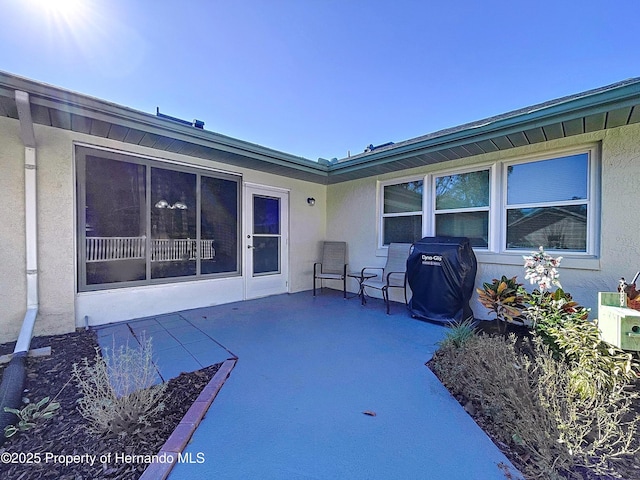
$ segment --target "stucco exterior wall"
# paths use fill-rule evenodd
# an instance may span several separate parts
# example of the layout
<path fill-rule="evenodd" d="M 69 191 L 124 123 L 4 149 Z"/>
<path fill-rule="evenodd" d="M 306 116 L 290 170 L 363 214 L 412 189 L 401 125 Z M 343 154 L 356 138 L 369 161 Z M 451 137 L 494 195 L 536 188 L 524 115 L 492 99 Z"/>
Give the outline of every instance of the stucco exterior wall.
<path fill-rule="evenodd" d="M 320 241 L 326 236 L 326 186 L 194 158 L 108 140 L 39 125 L 34 125 L 37 145 L 39 299 L 40 307 L 34 335 L 54 334 L 72 331 L 81 324 L 76 304 L 76 259 L 74 142 L 110 148 L 124 152 L 181 162 L 241 174 L 244 182 L 265 185 L 289 190 L 289 217 L 290 221 L 289 244 L 289 292 L 311 289 L 313 262 L 317 261 Z M 0 117 L 0 189 L 9 205 L 3 209 L 0 233 L 0 263 L 3 272 L 0 278 L 0 303 L 2 310 L 0 321 L 0 342 L 15 340 L 21 326 L 26 307 L 24 199 L 24 150 L 19 135 L 19 121 Z M 224 291 L 217 296 L 215 291 L 202 295 L 201 304 L 221 303 L 220 298 L 238 299 L 237 294 Z M 211 282 L 212 290 L 219 284 L 220 290 L 242 288 L 242 282 L 237 279 L 226 284 Z M 311 208 L 307 203 L 307 197 L 314 197 L 317 203 Z M 126 315 L 127 308 L 114 309 Z M 141 290 L 155 288 L 147 286 Z"/>
<path fill-rule="evenodd" d="M 600 257 L 589 262 L 563 261 L 561 279 L 564 287 L 581 303 L 595 309 L 598 291 L 614 290 L 620 276 L 631 278 L 640 267 L 640 231 L 634 210 L 640 199 L 640 124 L 603 131 L 439 164 L 326 186 L 170 153 L 37 125 L 35 129 L 37 143 L 39 283 L 40 308 L 35 335 L 69 332 L 76 327 L 78 316 L 76 285 L 76 259 L 74 142 L 217 169 L 242 175 L 243 181 L 289 190 L 290 219 L 289 250 L 290 269 L 289 292 L 311 289 L 313 264 L 320 256 L 321 240 L 347 240 L 349 269 L 357 270 L 365 266 L 383 266 L 386 259 L 377 247 L 378 211 L 377 182 L 503 160 L 565 148 L 598 143 L 601 147 L 600 201 L 601 205 Z M 0 187 L 4 200 L 0 233 L 0 342 L 14 340 L 20 328 L 26 307 L 24 195 L 24 148 L 19 137 L 19 121 L 0 117 Z M 519 256 L 480 256 L 476 286 L 502 274 L 524 278 Z M 474 299 L 472 306 L 477 317 L 487 318 L 485 310 Z M 316 198 L 315 206 L 309 207 L 307 197 Z M 391 298 L 400 301 L 402 295 L 396 291 Z M 235 281 L 233 288 L 242 288 L 241 282 Z M 338 284 L 327 282 L 327 286 L 341 288 Z M 231 283 L 222 283 L 220 289 L 228 288 Z M 350 291 L 356 291 L 354 282 L 349 284 Z M 206 291 L 202 284 L 193 291 Z"/>
<path fill-rule="evenodd" d="M 19 122 L 2 117 L 0 121 L 0 189 L 3 200 L 3 206 L 0 212 L 0 342 L 16 338 L 26 311 L 26 265 L 25 242 L 24 201 L 25 196 L 24 187 L 24 148 L 19 136 Z"/>
<path fill-rule="evenodd" d="M 38 252 L 39 274 L 39 312 L 33 335 L 47 335 L 72 331 L 75 327 L 73 313 L 75 280 L 74 219 L 75 212 L 74 201 L 74 189 L 75 182 L 71 157 L 71 137 L 69 132 L 35 125 L 38 164 L 37 177 L 38 199 Z"/>
<path fill-rule="evenodd" d="M 561 266 L 561 280 L 564 288 L 580 303 L 592 309 L 592 317 L 597 316 L 597 291 L 614 291 L 621 275 L 630 280 L 640 267 L 640 223 L 634 210 L 640 201 L 640 125 L 636 124 L 606 131 L 591 133 L 499 152 L 490 153 L 430 166 L 406 170 L 328 186 L 327 193 L 327 235 L 332 238 L 348 241 L 351 269 L 357 269 L 366 266 L 383 266 L 386 260 L 382 251 L 377 249 L 378 220 L 376 210 L 378 200 L 377 182 L 447 170 L 459 167 L 513 159 L 523 156 L 601 142 L 601 214 L 600 257 L 585 263 L 567 258 Z M 479 261 L 476 287 L 481 287 L 482 283 L 503 275 L 512 276 L 517 275 L 522 283 L 524 278 L 521 257 L 515 254 L 509 257 L 502 255 L 478 255 Z M 477 301 L 475 293 L 472 307 L 477 318 L 488 318 L 488 313 Z M 391 298 L 401 302 L 401 294 L 396 293 Z"/>

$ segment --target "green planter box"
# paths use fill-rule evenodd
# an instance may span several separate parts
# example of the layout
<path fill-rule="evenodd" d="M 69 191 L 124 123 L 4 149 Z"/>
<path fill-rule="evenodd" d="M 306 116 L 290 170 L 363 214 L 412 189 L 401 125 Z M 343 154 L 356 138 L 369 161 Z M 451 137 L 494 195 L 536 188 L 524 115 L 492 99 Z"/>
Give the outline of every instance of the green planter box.
<path fill-rule="evenodd" d="M 598 324 L 601 334 L 603 340 L 625 350 L 632 351 L 640 351 L 640 311 L 627 308 L 626 303 L 626 296 L 623 296 L 621 307 L 621 297 L 619 293 L 615 292 L 599 292 L 598 297 Z"/>

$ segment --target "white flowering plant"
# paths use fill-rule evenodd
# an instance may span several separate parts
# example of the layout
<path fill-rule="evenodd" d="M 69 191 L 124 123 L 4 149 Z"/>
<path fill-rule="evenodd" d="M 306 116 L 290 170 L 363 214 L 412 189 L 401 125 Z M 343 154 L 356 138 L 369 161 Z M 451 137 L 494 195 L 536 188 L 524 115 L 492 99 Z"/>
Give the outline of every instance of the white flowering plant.
<path fill-rule="evenodd" d="M 544 247 L 540 246 L 538 250 L 523 256 L 524 261 L 525 279 L 538 287 L 529 294 L 525 294 L 525 298 L 528 305 L 525 315 L 531 325 L 535 327 L 538 332 L 545 329 L 545 325 L 561 323 L 571 314 L 584 319 L 588 318 L 588 310 L 574 302 L 570 294 L 564 292 L 559 279 L 560 274 L 558 270 L 562 257 L 554 257 L 544 251 Z M 557 287 L 555 291 L 551 292 L 553 287 Z"/>
<path fill-rule="evenodd" d="M 570 295 L 564 292 L 560 283 L 558 270 L 562 257 L 554 257 L 544 251 L 542 245 L 538 250 L 523 256 L 525 273 L 525 279 L 537 287 L 530 293 L 526 292 L 522 284 L 517 283 L 516 278 L 508 279 L 504 275 L 501 280 L 494 279 L 492 284 L 487 283 L 483 284 L 484 289 L 478 289 L 479 300 L 483 305 L 496 314 L 496 318 L 505 324 L 510 323 L 534 327 L 552 312 L 557 313 L 562 317 L 567 313 L 584 313 L 583 309 L 573 302 Z M 557 287 L 555 291 L 551 291 L 553 287 Z"/>
<path fill-rule="evenodd" d="M 545 252 L 543 246 L 540 246 L 538 251 L 523 257 L 525 261 L 524 267 L 525 271 L 525 280 L 529 280 L 531 284 L 537 284 L 540 292 L 543 293 L 550 290 L 551 286 L 562 287 L 558 279 L 559 275 L 558 268 L 563 257 L 560 256 L 555 258 Z"/>

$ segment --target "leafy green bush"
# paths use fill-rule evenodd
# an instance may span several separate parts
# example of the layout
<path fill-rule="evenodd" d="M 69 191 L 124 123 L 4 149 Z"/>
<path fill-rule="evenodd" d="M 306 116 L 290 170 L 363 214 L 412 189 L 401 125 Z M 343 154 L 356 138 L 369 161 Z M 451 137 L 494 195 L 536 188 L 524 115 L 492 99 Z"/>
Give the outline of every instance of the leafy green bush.
<path fill-rule="evenodd" d="M 472 403 L 487 429 L 495 438 L 519 454 L 522 464 L 518 466 L 528 478 L 552 479 L 565 478 L 576 467 L 585 467 L 596 473 L 616 475 L 615 458 L 634 455 L 639 449 L 631 446 L 634 436 L 638 434 L 640 419 L 629 414 L 631 405 L 639 396 L 626 391 L 617 383 L 610 392 L 599 391 L 593 396 L 585 397 L 575 394 L 571 387 L 573 371 L 566 368 L 563 358 L 558 359 L 540 339 L 534 340 L 534 357 L 521 355 L 515 347 L 515 337 L 492 337 L 485 335 L 475 335 L 458 348 L 450 343 L 439 349 L 433 359 L 432 368 L 449 390 Z"/>
<path fill-rule="evenodd" d="M 504 276 L 500 280 L 494 279 L 492 283 L 485 283 L 482 290 L 478 289 L 479 301 L 504 322 L 514 323 L 518 322 L 527 324 L 546 343 L 557 358 L 563 358 L 568 365 L 573 376 L 570 385 L 573 391 L 584 397 L 597 395 L 601 391 L 612 391 L 617 384 L 624 385 L 637 378 L 640 366 L 631 355 L 612 345 L 601 340 L 597 323 L 588 320 L 589 310 L 576 303 L 569 294 L 562 289 L 558 280 L 561 257 L 555 258 L 546 253 L 541 246 L 539 250 L 524 258 L 525 278 L 538 286 L 529 294 L 516 280 L 516 276 L 510 279 Z M 552 286 L 558 287 L 554 292 L 550 290 Z"/>
<path fill-rule="evenodd" d="M 8 438 L 19 432 L 26 431 L 36 426 L 36 422 L 52 418 L 60 407 L 59 402 L 50 402 L 50 397 L 46 397 L 35 403 L 30 403 L 21 409 L 15 409 L 8 407 L 4 407 L 5 412 L 13 413 L 20 419 L 16 425 L 7 425 L 4 430 L 4 435 Z"/>
<path fill-rule="evenodd" d="M 582 397 L 594 397 L 600 392 L 612 391 L 618 384 L 625 385 L 636 379 L 639 366 L 634 360 L 632 355 L 602 340 L 597 324 L 577 316 L 565 313 L 560 315 L 562 320 L 547 322 L 545 318 L 536 324 L 536 329 L 556 353 L 560 352 L 570 369 L 571 375 L 570 387 Z M 551 314 L 552 318 L 559 314 Z"/>
<path fill-rule="evenodd" d="M 91 364 L 86 357 L 80 365 L 74 363 L 72 377 L 78 385 L 82 395 L 78 403 L 79 412 L 90 422 L 89 430 L 99 434 L 104 433 L 124 436 L 129 434 L 138 435 L 143 434 L 145 428 L 151 426 L 151 419 L 158 416 L 164 409 L 163 397 L 167 386 L 165 383 L 154 386 L 158 374 L 152 358 L 152 345 L 150 339 L 143 342 L 139 348 L 131 347 L 127 345 L 101 355 L 97 347 L 95 361 Z"/>

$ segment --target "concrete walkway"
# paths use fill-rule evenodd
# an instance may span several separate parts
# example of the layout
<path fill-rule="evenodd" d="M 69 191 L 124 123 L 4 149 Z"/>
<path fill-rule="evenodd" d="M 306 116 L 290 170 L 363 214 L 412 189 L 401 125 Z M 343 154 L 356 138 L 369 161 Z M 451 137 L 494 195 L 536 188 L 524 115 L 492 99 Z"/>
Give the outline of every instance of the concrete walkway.
<path fill-rule="evenodd" d="M 520 478 L 518 472 L 445 389 L 424 364 L 432 355 L 446 328 L 411 319 L 402 305 L 392 304 L 391 316 L 385 315 L 383 302 L 373 299 L 363 308 L 357 299 L 343 300 L 339 292 L 325 290 L 315 298 L 304 292 L 194 310 L 106 327 L 98 330 L 101 345 L 133 338 L 130 333 L 145 330 L 152 338 L 163 378 L 237 355 L 238 363 L 184 452 L 205 462 L 175 465 L 169 480 L 225 479 L 482 479 Z"/>

